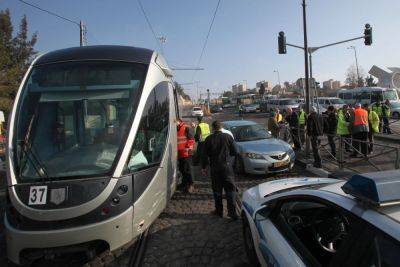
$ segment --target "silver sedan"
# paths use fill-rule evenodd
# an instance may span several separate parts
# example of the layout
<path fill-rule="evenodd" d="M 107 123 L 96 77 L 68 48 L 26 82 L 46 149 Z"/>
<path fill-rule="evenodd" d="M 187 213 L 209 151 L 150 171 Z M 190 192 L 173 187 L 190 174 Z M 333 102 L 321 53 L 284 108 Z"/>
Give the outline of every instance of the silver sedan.
<path fill-rule="evenodd" d="M 222 123 L 224 128 L 232 132 L 234 136 L 236 149 L 237 149 L 238 155 L 235 160 L 234 166 L 237 173 L 261 174 L 285 172 L 289 170 L 293 167 L 295 159 L 295 154 L 290 145 L 282 140 L 273 138 L 263 126 L 251 121 L 240 120 L 238 121 L 226 121 Z"/>

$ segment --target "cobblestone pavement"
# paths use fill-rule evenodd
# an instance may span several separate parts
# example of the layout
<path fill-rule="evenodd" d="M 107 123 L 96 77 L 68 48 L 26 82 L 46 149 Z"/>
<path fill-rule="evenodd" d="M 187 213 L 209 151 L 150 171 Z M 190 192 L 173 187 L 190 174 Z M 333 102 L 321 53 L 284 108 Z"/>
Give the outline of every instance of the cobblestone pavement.
<path fill-rule="evenodd" d="M 151 229 L 143 262 L 143 266 L 249 266 L 243 245 L 241 220 L 233 221 L 226 217 L 226 209 L 224 219 L 210 215 L 210 213 L 214 208 L 213 199 L 209 179 L 199 177 L 195 179 L 196 189 L 194 194 L 190 194 L 176 193 L 165 211 L 153 225 Z M 269 177 L 252 176 L 244 178 L 242 177 L 237 178 L 237 185 L 240 192 L 250 187 L 266 181 L 282 177 L 304 175 L 304 171 L 296 169 L 291 173 L 279 176 Z"/>

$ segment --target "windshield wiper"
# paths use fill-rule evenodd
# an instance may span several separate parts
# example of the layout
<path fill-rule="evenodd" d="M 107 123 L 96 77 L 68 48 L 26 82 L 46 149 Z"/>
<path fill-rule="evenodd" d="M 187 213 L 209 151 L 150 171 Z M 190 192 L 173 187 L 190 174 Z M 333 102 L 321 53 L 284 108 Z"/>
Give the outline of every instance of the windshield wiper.
<path fill-rule="evenodd" d="M 32 149 L 34 144 L 30 142 L 31 138 L 31 133 L 36 116 L 38 109 L 36 109 L 34 114 L 33 114 L 31 119 L 26 133 L 21 147 L 21 155 L 19 163 L 19 175 L 22 176 L 22 173 L 25 167 L 28 160 L 30 161 L 37 174 L 41 177 L 48 178 L 48 175 L 39 157 L 34 153 Z M 28 155 L 32 155 L 33 159 Z"/>
<path fill-rule="evenodd" d="M 33 145 L 24 143 L 22 146 L 22 152 L 24 156 L 22 156 L 21 161 L 24 160 L 24 162 L 20 164 L 19 173 L 20 176 L 22 176 L 22 173 L 25 167 L 28 160 L 30 161 L 33 167 L 38 175 L 43 178 L 47 178 L 49 177 L 47 172 L 43 165 L 41 160 L 38 155 L 36 155 L 33 151 Z M 33 158 L 29 157 L 31 155 Z"/>

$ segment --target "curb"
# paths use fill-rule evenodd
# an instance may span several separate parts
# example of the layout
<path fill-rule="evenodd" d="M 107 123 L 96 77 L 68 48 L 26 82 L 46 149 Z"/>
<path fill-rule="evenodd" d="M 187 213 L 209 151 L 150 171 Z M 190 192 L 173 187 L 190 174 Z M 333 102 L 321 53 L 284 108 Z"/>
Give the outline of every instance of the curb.
<path fill-rule="evenodd" d="M 387 141 L 391 141 L 395 143 L 400 143 L 400 138 L 392 135 L 382 134 L 375 134 L 374 137 L 375 139 Z"/>
<path fill-rule="evenodd" d="M 328 177 L 330 176 L 330 172 L 327 171 L 322 168 L 317 168 L 315 167 L 311 164 L 307 164 L 306 166 L 306 170 L 311 173 L 319 177 L 329 178 Z"/>
<path fill-rule="evenodd" d="M 312 165 L 309 160 L 301 159 L 296 158 L 296 159 L 295 163 L 304 168 L 309 172 L 314 175 L 321 177 L 327 178 L 331 176 L 331 173 L 326 170 L 322 168 L 317 168 Z"/>

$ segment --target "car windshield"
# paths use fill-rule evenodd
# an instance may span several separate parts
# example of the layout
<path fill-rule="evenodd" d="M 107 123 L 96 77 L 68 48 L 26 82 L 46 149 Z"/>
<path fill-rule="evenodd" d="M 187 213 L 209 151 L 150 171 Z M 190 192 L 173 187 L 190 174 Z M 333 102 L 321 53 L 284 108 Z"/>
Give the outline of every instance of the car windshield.
<path fill-rule="evenodd" d="M 24 88 L 19 104 L 14 142 L 16 149 L 14 160 L 19 179 L 24 180 L 44 178 L 51 179 L 70 177 L 103 175 L 110 173 L 119 152 L 124 145 L 124 137 L 130 128 L 129 123 L 135 112 L 147 69 L 147 65 L 121 62 L 99 62 L 77 62 L 61 63 L 39 66 L 35 67 L 31 73 Z"/>
<path fill-rule="evenodd" d="M 398 100 L 397 93 L 393 90 L 389 90 L 384 92 L 384 97 L 385 99 L 394 100 Z"/>
<path fill-rule="evenodd" d="M 254 124 L 256 125 L 250 125 L 234 127 L 231 128 L 231 132 L 233 133 L 235 140 L 239 142 L 250 141 L 259 140 L 264 139 L 271 138 L 271 136 L 266 129 L 262 126 L 258 124 Z"/>
<path fill-rule="evenodd" d="M 290 100 L 280 100 L 279 104 L 282 105 L 294 105 L 298 104 L 296 100 L 292 99 L 288 99 Z"/>
<path fill-rule="evenodd" d="M 336 99 L 330 99 L 330 103 L 333 104 L 337 105 L 341 105 L 345 104 L 343 100 L 338 98 Z"/>
<path fill-rule="evenodd" d="M 200 111 L 202 109 L 198 107 L 196 107 L 192 109 L 194 110 L 192 111 Z"/>

